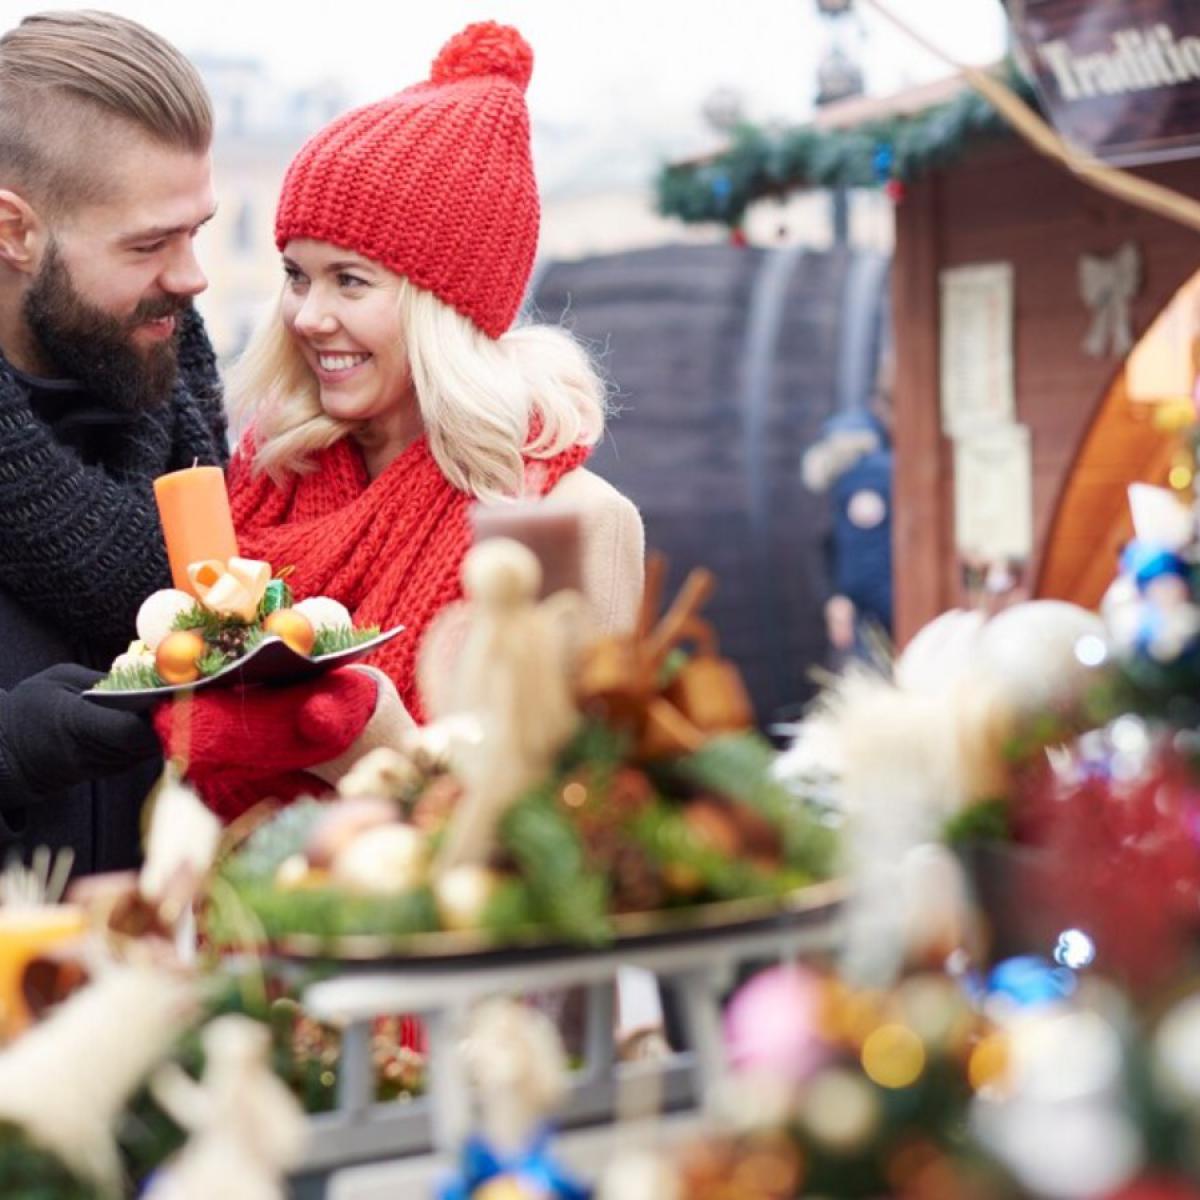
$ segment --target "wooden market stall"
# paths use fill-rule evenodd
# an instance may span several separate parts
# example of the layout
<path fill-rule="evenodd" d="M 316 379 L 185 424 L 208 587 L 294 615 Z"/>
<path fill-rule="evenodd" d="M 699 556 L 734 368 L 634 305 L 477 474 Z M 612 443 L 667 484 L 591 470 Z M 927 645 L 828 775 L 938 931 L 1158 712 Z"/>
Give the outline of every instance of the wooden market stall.
<path fill-rule="evenodd" d="M 1129 242 L 1137 248 L 1142 270 L 1129 310 L 1134 337 L 1146 331 L 1200 266 L 1200 238 L 1188 229 L 1096 192 L 1010 136 L 911 182 L 897 209 L 893 304 L 896 346 L 896 592 L 899 636 L 903 639 L 938 612 L 960 601 L 961 583 L 955 544 L 954 454 L 941 415 L 940 281 L 946 270 L 973 264 L 1009 263 L 1012 270 L 1012 366 L 1016 420 L 1029 428 L 1032 451 L 1032 550 L 1028 573 L 1034 593 L 1095 604 L 1113 573 L 1115 552 L 1127 533 L 1124 488 L 1129 481 L 1165 482 L 1172 436 L 1155 422 L 1152 403 L 1133 401 L 1126 392 L 1124 356 L 1090 355 L 1082 347 L 1094 317 L 1080 295 L 1080 262 L 1085 255 L 1108 256 Z M 1200 194 L 1200 159 L 1142 167 L 1138 173 L 1189 195 Z"/>

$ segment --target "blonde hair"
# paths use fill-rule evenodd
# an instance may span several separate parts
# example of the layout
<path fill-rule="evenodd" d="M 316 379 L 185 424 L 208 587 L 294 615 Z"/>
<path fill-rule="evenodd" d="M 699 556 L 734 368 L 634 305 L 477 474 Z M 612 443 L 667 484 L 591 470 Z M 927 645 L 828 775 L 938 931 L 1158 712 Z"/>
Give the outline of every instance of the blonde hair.
<path fill-rule="evenodd" d="M 203 154 L 212 142 L 213 116 L 209 97 L 197 69 L 165 39 L 132 20 L 99 11 L 65 11 L 33 14 L 0 37 L 0 187 L 20 188 L 31 202 L 61 212 L 104 195 L 105 173 L 95 167 L 105 154 L 107 141 L 135 130 L 161 145 Z"/>
<path fill-rule="evenodd" d="M 523 458 L 547 459 L 576 444 L 594 445 L 604 432 L 606 389 L 583 348 L 567 330 L 544 325 L 519 326 L 494 340 L 432 294 L 401 278 L 397 301 L 414 392 L 431 452 L 449 483 L 481 500 L 521 496 L 525 477 Z M 227 379 L 227 394 L 238 426 L 252 430 L 255 470 L 265 470 L 278 481 L 285 473 L 310 470 L 312 454 L 355 432 L 357 425 L 328 417 L 320 407 L 318 383 L 282 322 L 280 296 L 267 321 L 261 325 Z"/>

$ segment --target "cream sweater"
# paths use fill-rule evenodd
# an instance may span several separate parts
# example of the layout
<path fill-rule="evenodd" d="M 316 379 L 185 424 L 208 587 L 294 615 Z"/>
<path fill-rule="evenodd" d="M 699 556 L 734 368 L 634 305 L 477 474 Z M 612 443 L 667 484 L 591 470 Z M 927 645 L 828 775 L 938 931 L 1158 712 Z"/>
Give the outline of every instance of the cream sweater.
<path fill-rule="evenodd" d="M 582 590 L 600 630 L 606 633 L 630 631 L 635 623 L 643 591 L 645 546 L 643 525 L 637 508 L 608 482 L 582 467 L 566 474 L 546 496 L 549 502 L 578 509 L 581 514 L 582 534 L 581 557 Z"/>

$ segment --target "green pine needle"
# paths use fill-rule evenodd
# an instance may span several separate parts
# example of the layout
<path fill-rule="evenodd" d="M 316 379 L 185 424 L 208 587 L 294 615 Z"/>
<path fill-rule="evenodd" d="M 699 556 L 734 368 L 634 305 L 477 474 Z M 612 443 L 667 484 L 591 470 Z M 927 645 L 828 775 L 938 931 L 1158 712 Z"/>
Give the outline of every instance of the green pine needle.
<path fill-rule="evenodd" d="M 379 636 L 380 628 L 376 626 L 358 629 L 347 626 L 324 627 L 317 631 L 311 657 L 318 658 L 352 649 Z"/>
<path fill-rule="evenodd" d="M 97 690 L 110 691 L 126 691 L 158 688 L 165 685 L 153 666 L 148 664 L 144 666 L 124 667 L 112 671 L 95 685 Z"/>
<path fill-rule="evenodd" d="M 233 657 L 214 648 L 210 648 L 207 653 L 198 660 L 197 665 L 202 677 L 206 678 L 216 674 L 234 661 Z"/>

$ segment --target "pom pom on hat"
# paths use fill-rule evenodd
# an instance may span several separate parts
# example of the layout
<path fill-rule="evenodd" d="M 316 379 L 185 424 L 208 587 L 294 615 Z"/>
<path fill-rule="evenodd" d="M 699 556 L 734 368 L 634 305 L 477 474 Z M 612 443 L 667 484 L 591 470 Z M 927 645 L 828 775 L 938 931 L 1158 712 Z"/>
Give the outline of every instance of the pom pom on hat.
<path fill-rule="evenodd" d="M 515 320 L 531 273 L 536 250 L 540 217 L 524 92 L 532 74 L 533 52 L 517 30 L 490 21 L 471 25 L 449 40 L 435 59 L 429 80 L 339 117 L 307 140 L 287 170 L 276 214 L 276 244 L 281 251 L 292 239 L 311 239 L 354 251 L 437 296 L 492 338 L 499 338 Z"/>
<path fill-rule="evenodd" d="M 505 77 L 523 92 L 527 89 L 533 70 L 533 53 L 528 44 L 515 28 L 488 21 L 470 25 L 447 42 L 433 63 L 430 76 L 430 83 L 443 84 L 473 77 L 495 75 Z"/>

